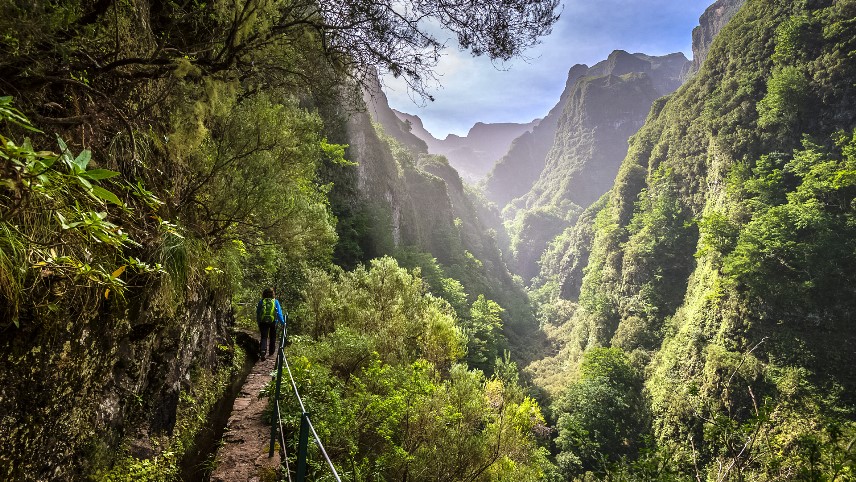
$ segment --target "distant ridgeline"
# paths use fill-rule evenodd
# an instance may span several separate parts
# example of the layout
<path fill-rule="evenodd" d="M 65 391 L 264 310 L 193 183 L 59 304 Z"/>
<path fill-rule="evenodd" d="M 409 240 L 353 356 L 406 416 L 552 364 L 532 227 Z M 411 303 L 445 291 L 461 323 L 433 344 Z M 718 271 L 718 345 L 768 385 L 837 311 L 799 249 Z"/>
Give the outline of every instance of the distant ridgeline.
<path fill-rule="evenodd" d="M 530 132 L 539 125 L 540 119 L 525 124 L 515 123 L 487 123 L 477 122 L 464 137 L 453 134 L 449 134 L 445 139 L 437 139 L 423 127 L 421 119 L 417 116 L 404 113 L 394 110 L 397 117 L 409 125 L 413 134 L 425 141 L 429 153 L 443 156 L 447 158 L 451 166 L 457 170 L 464 180 L 472 184 L 477 184 L 491 171 L 496 162 L 504 156 L 510 148 L 512 141 L 520 136 Z"/>

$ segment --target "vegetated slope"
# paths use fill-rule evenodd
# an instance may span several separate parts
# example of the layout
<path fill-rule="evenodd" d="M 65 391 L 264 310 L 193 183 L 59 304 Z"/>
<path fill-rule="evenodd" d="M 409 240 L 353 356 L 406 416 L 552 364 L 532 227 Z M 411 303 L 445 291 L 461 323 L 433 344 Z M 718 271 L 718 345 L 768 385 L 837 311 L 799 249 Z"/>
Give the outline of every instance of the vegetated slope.
<path fill-rule="evenodd" d="M 614 51 L 607 59 L 586 70 L 573 84 L 559 120 L 554 140 L 539 178 L 527 193 L 506 206 L 503 215 L 513 221 L 510 230 L 515 271 L 527 282 L 539 273 L 537 262 L 551 240 L 574 222 L 579 213 L 608 190 L 626 153 L 627 139 L 639 129 L 655 99 L 674 90 L 680 85 L 682 73 L 690 63 L 681 53 L 658 57 Z"/>
<path fill-rule="evenodd" d="M 386 133 L 368 114 L 384 107 L 356 109 L 347 117 L 341 137 L 350 144 L 344 155 L 357 165 L 341 166 L 326 173 L 334 182 L 330 194 L 334 213 L 361 221 L 339 224 L 351 241 L 337 248 L 337 258 L 357 264 L 350 272 L 335 268 L 311 273 L 298 310 L 303 336 L 291 346 L 289 355 L 298 383 L 335 465 L 348 474 L 374 473 L 389 479 L 432 480 L 439 474 L 449 480 L 501 480 L 510 475 L 527 480 L 540 480 L 553 468 L 542 445 L 548 432 L 539 405 L 520 387 L 517 365 L 502 353 L 510 347 L 515 358 L 531 359 L 537 328 L 524 290 L 512 280 L 459 175 L 444 158 L 408 148 Z M 292 398 L 284 412 L 285 427 L 298 428 L 299 410 Z M 323 477 L 327 466 L 310 466 L 310 476 Z"/>
<path fill-rule="evenodd" d="M 540 272 L 537 278 L 533 280 L 533 286 L 539 287 L 547 283 L 557 283 L 564 299 L 577 300 L 582 280 L 582 269 L 587 265 L 595 214 L 602 208 L 593 205 L 587 209 L 587 213 L 551 241 L 539 260 Z M 705 58 L 713 40 L 718 33 L 727 23 L 743 3 L 743 0 L 718 0 L 700 16 L 699 25 L 693 31 L 693 42 L 692 46 L 694 57 L 692 64 L 685 64 L 690 70 L 685 74 L 688 78 L 693 75 L 701 64 L 701 59 Z M 576 163 L 572 163 L 568 170 L 572 175 L 571 180 L 565 180 L 569 184 L 582 184 L 575 177 L 587 178 L 586 174 Z M 564 190 L 571 199 L 575 196 L 572 190 Z M 552 201 L 561 203 L 562 196 L 558 196 Z M 540 195 L 549 195 L 553 191 L 548 190 Z M 588 189 L 589 201 L 593 192 Z M 552 224 L 550 229 L 557 230 Z"/>
<path fill-rule="evenodd" d="M 691 477 L 699 473 L 715 479 L 847 479 L 856 467 L 853 450 L 856 379 L 853 371 L 856 337 L 852 315 L 856 309 L 856 235 L 853 231 L 856 201 L 856 112 L 852 108 L 856 92 L 856 1 L 802 3 L 749 0 L 715 39 L 700 72 L 670 98 L 658 101 L 632 143 L 615 183 L 593 225 L 591 252 L 582 283 L 578 306 L 564 309 L 567 341 L 561 362 L 584 367 L 559 406 L 559 446 L 569 475 L 613 470 L 600 459 L 637 458 L 646 433 L 653 434 L 653 451 L 624 469 L 659 477 Z M 625 389 L 644 376 L 645 396 L 623 406 L 594 407 L 578 397 L 581 391 Z M 575 435 L 611 427 L 626 417 L 650 417 L 650 425 L 623 437 L 629 441 L 619 448 L 606 439 L 585 439 Z M 628 368 L 630 375 L 594 377 L 604 365 Z M 613 351 L 591 351 L 593 347 L 608 347 Z"/>
<path fill-rule="evenodd" d="M 522 134 L 530 132 L 538 125 L 539 119 L 528 123 L 486 123 L 478 122 L 462 137 L 455 134 L 449 134 L 442 140 L 436 138 L 424 128 L 422 121 L 418 116 L 393 110 L 399 119 L 411 126 L 411 132 L 425 142 L 429 153 L 444 156 L 467 182 L 475 184 L 482 180 L 501 157 L 507 152 L 512 141 Z"/>
<path fill-rule="evenodd" d="M 627 139 L 641 127 L 655 99 L 670 93 L 679 87 L 681 72 L 689 63 L 681 53 L 663 57 L 650 57 L 639 54 L 632 55 L 616 50 L 603 62 L 591 68 L 575 83 L 558 124 L 557 132 L 543 171 L 530 191 L 512 204 L 515 208 L 524 209 L 545 206 L 560 206 L 569 202 L 577 206 L 587 207 L 611 187 L 618 167 L 626 154 Z"/>

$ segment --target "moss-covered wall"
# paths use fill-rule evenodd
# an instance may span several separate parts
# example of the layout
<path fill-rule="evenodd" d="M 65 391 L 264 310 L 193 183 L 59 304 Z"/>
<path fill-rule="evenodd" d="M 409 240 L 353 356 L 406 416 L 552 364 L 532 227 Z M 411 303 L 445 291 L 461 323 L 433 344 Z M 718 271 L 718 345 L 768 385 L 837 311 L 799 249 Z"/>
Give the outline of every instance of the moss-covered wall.
<path fill-rule="evenodd" d="M 87 294 L 64 286 L 49 285 L 43 295 L 46 309 L 30 306 L 19 328 L 7 328 L 0 336 L 0 388 L 0 478 L 7 480 L 57 480 L 82 479 L 98 470 L 104 469 L 126 454 L 146 459 L 158 456 L 176 427 L 177 411 L 181 397 L 194 399 L 196 380 L 213 377 L 228 365 L 226 356 L 232 349 L 228 331 L 230 308 L 224 293 L 201 284 L 187 288 L 184 300 L 169 308 L 156 300 L 158 289 L 129 291 L 127 300 L 110 299 L 96 312 L 80 312 L 80 306 L 87 306 L 78 298 Z M 160 446 L 152 440 L 161 440 Z"/>

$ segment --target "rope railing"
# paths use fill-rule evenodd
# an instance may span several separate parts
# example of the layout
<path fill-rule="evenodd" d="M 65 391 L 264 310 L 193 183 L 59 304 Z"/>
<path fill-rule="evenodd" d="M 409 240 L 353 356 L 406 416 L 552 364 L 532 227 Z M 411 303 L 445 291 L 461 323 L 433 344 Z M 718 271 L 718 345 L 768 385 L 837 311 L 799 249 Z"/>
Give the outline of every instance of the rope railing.
<path fill-rule="evenodd" d="M 306 474 L 306 460 L 308 449 L 309 432 L 311 432 L 314 440 L 336 481 L 342 482 L 315 429 L 310 420 L 310 416 L 305 407 L 284 352 L 284 348 L 287 335 L 287 323 L 288 313 L 285 312 L 285 322 L 277 353 L 274 407 L 274 416 L 277 423 L 272 425 L 269 452 L 269 457 L 273 457 L 277 433 L 277 424 L 281 451 L 281 456 L 285 463 L 289 482 L 292 482 L 291 472 L 285 447 L 284 433 L 282 428 L 281 411 L 279 405 L 283 367 L 285 366 L 295 396 L 301 411 L 301 421 L 298 438 L 297 466 L 295 473 L 295 482 L 305 482 Z"/>

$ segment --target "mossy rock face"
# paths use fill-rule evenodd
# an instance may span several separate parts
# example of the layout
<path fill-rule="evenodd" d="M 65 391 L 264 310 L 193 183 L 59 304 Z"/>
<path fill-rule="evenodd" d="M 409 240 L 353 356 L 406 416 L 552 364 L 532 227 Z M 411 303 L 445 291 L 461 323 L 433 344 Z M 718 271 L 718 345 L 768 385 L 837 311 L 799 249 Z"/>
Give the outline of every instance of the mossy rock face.
<path fill-rule="evenodd" d="M 670 97 L 655 104 L 644 126 L 634 135 L 614 185 L 596 216 L 585 221 L 593 232 L 568 232 L 547 259 L 553 271 L 570 269 L 580 253 L 589 255 L 579 292 L 579 304 L 569 320 L 564 361 L 578 361 L 595 345 L 621 348 L 646 367 L 646 392 L 650 397 L 653 446 L 682 479 L 704 471 L 714 475 L 720 466 L 737 461 L 722 448 L 738 444 L 730 427 L 754 427 L 766 438 L 745 451 L 740 477 L 767 481 L 788 473 L 834 473 L 837 456 L 851 465 L 855 384 L 852 315 L 856 309 L 853 238 L 854 195 L 849 182 L 837 184 L 853 161 L 856 86 L 851 79 L 856 75 L 854 2 L 748 0 L 712 43 L 707 58 L 694 77 Z"/>
<path fill-rule="evenodd" d="M 110 464 L 124 436 L 140 433 L 144 436 L 172 433 L 176 422 L 176 411 L 181 391 L 193 388 L 189 386 L 191 367 L 212 373 L 221 368 L 216 346 L 230 343 L 227 334 L 229 319 L 228 304 L 205 288 L 197 287 L 192 300 L 185 301 L 173 314 L 151 312 L 133 305 L 147 303 L 145 295 L 135 298 L 132 293 L 126 303 L 106 303 L 95 313 L 81 313 L 72 296 L 51 300 L 59 309 L 42 311 L 31 309 L 29 318 L 20 328 L 7 330 L 0 339 L 0 371 L 4 375 L 0 395 L 0 477 L 9 480 L 51 480 L 84 478 L 101 465 Z M 138 313 L 132 320 L 128 313 Z"/>

